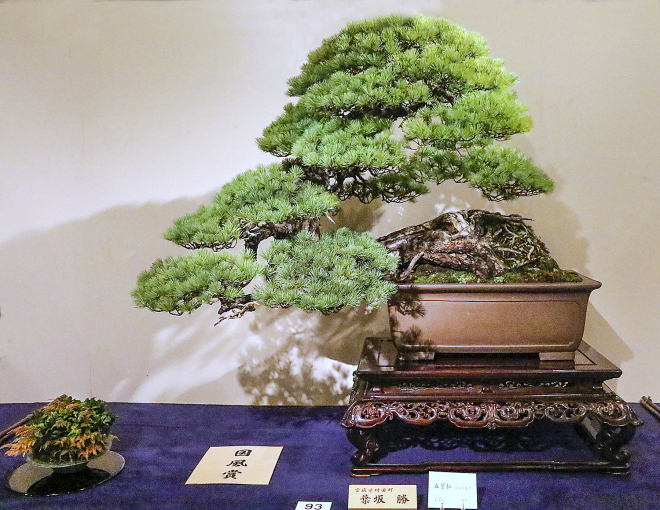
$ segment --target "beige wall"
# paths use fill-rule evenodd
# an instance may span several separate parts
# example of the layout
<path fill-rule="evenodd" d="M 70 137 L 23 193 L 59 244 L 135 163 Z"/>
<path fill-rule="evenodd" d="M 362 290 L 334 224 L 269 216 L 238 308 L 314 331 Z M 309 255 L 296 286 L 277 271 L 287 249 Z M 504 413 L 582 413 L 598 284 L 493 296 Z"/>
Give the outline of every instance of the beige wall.
<path fill-rule="evenodd" d="M 501 209 L 535 218 L 534 226 L 563 266 L 576 269 L 604 283 L 593 295 L 585 338 L 624 369 L 616 387 L 625 399 L 636 400 L 645 393 L 660 398 L 658 368 L 660 333 L 659 225 L 660 39 L 660 3 L 655 0 L 587 1 L 226 0 L 222 1 L 8 1 L 0 4 L 0 402 L 44 400 L 65 393 L 123 401 L 247 403 L 256 395 L 272 394 L 276 402 L 333 403 L 328 385 L 345 383 L 364 335 L 386 329 L 384 314 L 356 310 L 327 318 L 300 312 L 262 310 L 249 317 L 214 327 L 213 308 L 180 318 L 134 309 L 129 295 L 137 274 L 156 258 L 181 251 L 159 237 L 171 220 L 205 201 L 236 174 L 272 158 L 259 152 L 253 140 L 282 109 L 287 78 L 294 75 L 308 52 L 350 20 L 397 11 L 442 16 L 485 35 L 495 55 L 520 77 L 518 92 L 535 119 L 535 130 L 515 142 L 555 179 L 558 190 L 550 196 L 522 199 Z M 448 207 L 494 207 L 460 186 L 443 185 L 414 205 L 370 209 L 376 234 L 429 218 Z M 263 374 L 281 372 L 281 382 L 264 388 Z M 311 364 L 316 383 L 299 376 Z M 356 219 L 356 210 L 349 204 L 342 220 Z M 239 381 L 237 367 L 246 366 L 249 377 Z"/>

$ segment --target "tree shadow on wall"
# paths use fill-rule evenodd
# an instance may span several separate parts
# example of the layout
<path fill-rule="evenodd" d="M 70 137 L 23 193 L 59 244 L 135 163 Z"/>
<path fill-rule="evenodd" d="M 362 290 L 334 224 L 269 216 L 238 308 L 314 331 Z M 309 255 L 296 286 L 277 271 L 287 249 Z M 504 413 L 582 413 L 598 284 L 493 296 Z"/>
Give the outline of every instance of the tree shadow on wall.
<path fill-rule="evenodd" d="M 249 353 L 241 365 L 240 378 L 242 387 L 252 395 L 255 403 L 285 403 L 330 402 L 325 398 L 330 388 L 344 388 L 337 395 L 336 403 L 341 403 L 352 382 L 348 376 L 348 368 L 357 364 L 364 339 L 368 336 L 389 335 L 387 314 L 384 306 L 377 312 L 358 307 L 327 316 L 303 319 L 300 311 L 263 311 L 251 326 L 262 343 L 258 349 L 262 356 L 251 358 Z M 336 227 L 347 226 L 359 231 L 369 231 L 378 236 L 412 224 L 424 222 L 448 211 L 476 208 L 507 214 L 519 214 L 526 218 L 562 267 L 587 273 L 588 241 L 581 235 L 579 217 L 561 202 L 560 197 L 565 182 L 551 169 L 545 169 L 556 182 L 556 190 L 552 195 L 524 198 L 506 203 L 494 203 L 481 198 L 475 190 L 450 182 L 432 188 L 430 193 L 417 199 L 415 203 L 393 204 L 372 203 L 366 206 L 356 201 L 343 202 L 341 212 L 335 219 Z M 585 337 L 593 346 L 607 345 L 607 351 L 616 353 L 616 362 L 632 359 L 632 352 L 597 311 L 594 306 L 590 304 Z M 334 372 L 322 383 L 315 381 L 313 367 L 328 361 L 343 363 L 334 367 Z M 527 154 L 534 157 L 533 148 L 525 137 L 516 142 L 517 146 Z M 267 332 L 282 331 L 281 335 L 271 338 Z M 282 323 L 304 321 L 296 326 Z M 344 382 L 340 382 L 341 374 L 345 375 Z"/>
<path fill-rule="evenodd" d="M 211 196 L 159 204 L 117 207 L 84 219 L 10 240 L 0 246 L 0 310 L 0 379 L 12 382 L 0 388 L 0 401 L 41 401 L 64 393 L 91 394 L 108 400 L 125 401 L 237 404 L 256 403 L 281 404 L 342 404 L 352 384 L 351 373 L 359 359 L 362 343 L 367 336 L 389 334 L 385 307 L 375 311 L 360 306 L 328 316 L 294 310 L 260 309 L 239 320 L 225 321 L 215 328 L 216 308 L 208 306 L 182 318 L 135 308 L 130 295 L 139 272 L 148 268 L 155 259 L 187 252 L 160 237 L 172 220 L 208 201 Z M 450 183 L 439 186 L 415 203 L 364 206 L 356 202 L 345 203 L 332 228 L 346 225 L 378 235 L 432 218 L 445 211 L 467 207 L 515 212 L 534 219 L 533 226 L 562 265 L 584 272 L 588 266 L 586 240 L 581 236 L 579 218 L 558 199 L 564 182 L 559 181 L 555 195 L 525 199 L 508 204 L 493 204 L 480 200 L 473 190 Z M 585 337 L 604 354 L 615 353 L 615 363 L 631 359 L 632 353 L 598 312 L 592 307 Z"/>
<path fill-rule="evenodd" d="M 242 388 L 253 397 L 252 403 L 256 405 L 347 405 L 351 389 L 352 367 L 321 356 L 317 348 L 299 339 L 294 339 L 264 359 L 244 363 L 239 367 L 238 376 Z"/>
<path fill-rule="evenodd" d="M 162 239 L 161 233 L 177 218 L 211 199 L 203 197 L 163 204 L 117 207 L 84 219 L 14 238 L 0 245 L 0 311 L 0 378 L 7 383 L 0 386 L 0 401 L 42 401 L 64 393 L 85 397 L 91 394 L 105 400 L 122 401 L 227 404 L 248 404 L 255 395 L 246 382 L 245 369 L 240 372 L 247 391 L 239 384 L 238 369 L 242 365 L 257 373 L 267 371 L 274 366 L 272 356 L 295 358 L 305 362 L 286 361 L 290 371 L 282 370 L 278 382 L 284 387 L 301 388 L 297 399 L 270 399 L 270 403 L 338 403 L 350 385 L 351 366 L 343 366 L 341 353 L 332 358 L 317 348 L 319 342 L 301 339 L 313 338 L 319 316 L 295 310 L 261 309 L 239 320 L 226 321 L 215 327 L 217 316 L 215 307 L 206 306 L 192 314 L 179 317 L 135 308 L 130 293 L 135 286 L 137 275 L 158 258 L 187 253 L 184 249 Z M 361 323 L 343 314 L 346 321 L 345 331 L 357 331 Z M 296 386 L 301 377 L 310 383 Z M 363 322 L 369 322 L 372 315 L 366 315 Z"/>
<path fill-rule="evenodd" d="M 3 315 L 0 325 L 0 341 L 6 353 L 0 364 L 0 377 L 14 382 L 0 390 L 10 400 L 44 400 L 66 392 L 84 396 L 91 393 L 107 399 L 133 401 L 177 401 L 187 387 L 219 376 L 226 367 L 220 362 L 223 355 L 227 359 L 227 346 L 218 330 L 212 330 L 214 316 L 176 317 L 136 309 L 129 294 L 135 285 L 137 275 L 159 257 L 181 253 L 181 249 L 163 240 L 160 234 L 174 218 L 192 209 L 199 201 L 182 200 L 166 204 L 149 204 L 114 208 L 85 219 L 71 222 L 48 230 L 18 237 L 0 245 L 0 266 L 4 269 L 0 285 L 0 305 Z M 194 377 L 185 378 L 190 371 Z"/>
<path fill-rule="evenodd" d="M 244 390 L 251 395 L 253 404 L 284 405 L 346 405 L 352 386 L 352 374 L 357 363 L 364 338 L 370 335 L 384 334 L 387 326 L 387 316 L 378 311 L 362 305 L 325 316 L 318 313 L 309 313 L 299 310 L 258 309 L 257 319 L 251 323 L 251 330 L 258 339 L 246 349 L 239 370 L 239 380 Z M 323 220 L 323 231 L 331 231 L 346 226 L 362 232 L 369 231 L 380 216 L 378 203 L 363 205 L 354 199 L 342 203 L 341 210 L 332 220 Z"/>

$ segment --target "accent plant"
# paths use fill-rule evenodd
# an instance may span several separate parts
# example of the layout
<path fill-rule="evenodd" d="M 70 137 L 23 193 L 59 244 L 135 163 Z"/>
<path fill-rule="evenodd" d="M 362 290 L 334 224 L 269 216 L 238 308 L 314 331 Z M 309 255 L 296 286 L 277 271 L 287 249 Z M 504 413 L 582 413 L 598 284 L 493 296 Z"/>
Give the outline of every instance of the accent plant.
<path fill-rule="evenodd" d="M 115 437 L 109 433 L 115 417 L 103 401 L 92 398 L 81 401 L 66 395 L 62 395 L 43 407 L 38 409 L 19 424 L 7 432 L 14 436 L 12 441 L 1 447 L 6 449 L 5 454 L 9 456 L 30 456 L 33 460 L 49 464 L 66 464 L 86 461 L 105 452 Z"/>
<path fill-rule="evenodd" d="M 450 212 L 420 225 L 408 227 L 378 239 L 344 228 L 328 233 L 321 228 L 321 219 L 337 213 L 340 201 L 355 198 L 364 203 L 379 200 L 386 203 L 411 201 L 430 191 L 429 185 L 451 180 L 469 185 L 493 202 L 552 192 L 554 182 L 518 149 L 498 143 L 530 130 L 533 122 L 512 88 L 517 79 L 500 61 L 491 57 L 484 38 L 443 19 L 392 15 L 352 23 L 311 52 L 299 75 L 289 80 L 288 95 L 295 98 L 257 141 L 260 148 L 282 160 L 241 174 L 223 187 L 212 203 L 175 221 L 164 237 L 192 251 L 191 255 L 160 260 L 140 275 L 133 295 L 138 306 L 178 314 L 192 311 L 204 304 L 219 304 L 220 319 L 240 316 L 260 304 L 271 307 L 296 307 L 328 313 L 365 302 L 375 308 L 396 292 L 395 282 L 550 281 L 580 279 L 576 274 L 561 270 L 521 216 L 478 211 Z M 242 250 L 228 251 L 243 241 Z M 262 243 L 271 238 L 271 244 L 263 250 Z"/>

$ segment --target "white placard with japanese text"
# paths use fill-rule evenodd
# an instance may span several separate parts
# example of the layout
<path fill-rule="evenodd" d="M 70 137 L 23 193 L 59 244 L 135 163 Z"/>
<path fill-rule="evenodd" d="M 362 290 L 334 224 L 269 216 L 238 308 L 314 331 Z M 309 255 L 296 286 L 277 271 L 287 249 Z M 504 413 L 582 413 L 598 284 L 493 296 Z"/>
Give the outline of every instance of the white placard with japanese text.
<path fill-rule="evenodd" d="M 477 485 L 475 473 L 429 472 L 428 508 L 433 509 L 454 509 L 477 510 Z"/>
<path fill-rule="evenodd" d="M 225 446 L 223 447 L 213 447 L 209 448 L 186 482 L 186 484 L 241 484 L 268 485 L 283 447 L 279 446 Z"/>
<path fill-rule="evenodd" d="M 362 509 L 417 509 L 417 485 L 349 485 L 348 510 Z"/>

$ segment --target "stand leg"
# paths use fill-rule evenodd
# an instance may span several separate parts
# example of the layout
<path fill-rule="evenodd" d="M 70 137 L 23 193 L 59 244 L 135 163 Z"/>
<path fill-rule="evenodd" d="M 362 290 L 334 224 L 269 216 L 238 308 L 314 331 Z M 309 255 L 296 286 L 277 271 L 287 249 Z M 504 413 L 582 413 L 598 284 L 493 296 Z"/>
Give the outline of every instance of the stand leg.
<path fill-rule="evenodd" d="M 351 459 L 352 463 L 356 466 L 362 466 L 368 464 L 373 460 L 375 455 L 380 449 L 380 445 L 376 438 L 369 429 L 362 429 L 355 427 L 347 429 L 348 440 L 358 449 L 352 454 Z"/>
<path fill-rule="evenodd" d="M 626 444 L 634 437 L 636 428 L 635 424 L 630 424 L 623 426 L 616 427 L 603 423 L 600 431 L 596 437 L 596 445 L 604 459 L 616 464 L 625 464 L 630 458 L 631 454 L 626 450 L 621 448 Z"/>
<path fill-rule="evenodd" d="M 578 425 L 588 436 L 593 442 L 595 446 L 599 451 L 603 459 L 617 465 L 623 465 L 627 463 L 630 458 L 630 452 L 621 448 L 633 439 L 638 423 L 631 423 L 621 426 L 615 426 L 595 420 L 584 418 Z"/>

